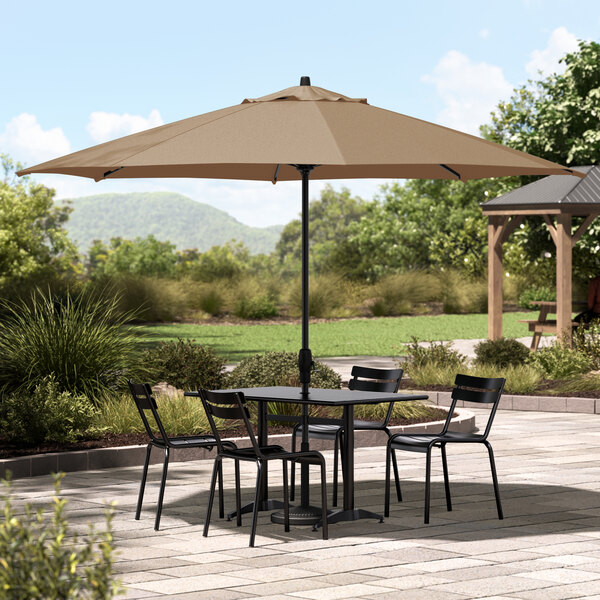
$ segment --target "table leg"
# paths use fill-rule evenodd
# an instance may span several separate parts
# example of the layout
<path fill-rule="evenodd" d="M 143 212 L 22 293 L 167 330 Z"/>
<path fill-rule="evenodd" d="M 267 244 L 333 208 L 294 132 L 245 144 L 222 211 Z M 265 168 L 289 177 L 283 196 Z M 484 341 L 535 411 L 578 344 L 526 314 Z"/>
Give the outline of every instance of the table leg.
<path fill-rule="evenodd" d="M 343 413 L 344 441 L 343 447 L 344 465 L 344 471 L 343 475 L 344 479 L 343 488 L 344 492 L 343 509 L 333 511 L 328 515 L 327 520 L 329 524 L 344 521 L 353 521 L 365 518 L 373 518 L 383 522 L 383 516 L 363 509 L 355 509 L 354 504 L 354 409 L 353 405 L 345 405 Z M 317 523 L 313 527 L 315 530 L 321 523 Z"/>
<path fill-rule="evenodd" d="M 259 495 L 259 511 L 271 511 L 283 507 L 283 502 L 268 498 L 268 461 L 264 461 L 262 466 L 263 472 L 261 479 L 261 489 Z M 266 446 L 268 442 L 267 401 L 258 401 L 258 424 L 257 441 L 260 446 Z M 241 507 L 241 514 L 253 513 L 254 502 L 250 502 Z M 228 521 L 237 516 L 237 510 L 227 514 Z"/>
<path fill-rule="evenodd" d="M 313 525 L 314 528 L 322 518 L 322 511 L 321 507 L 310 506 L 309 475 L 309 465 L 303 462 L 300 466 L 301 468 L 301 505 L 289 509 L 289 522 L 293 525 Z M 309 451 L 309 438 L 308 434 L 309 418 L 308 419 L 309 408 L 308 404 L 302 404 L 302 430 L 301 451 Z M 282 510 L 271 514 L 271 521 L 280 524 L 285 524 L 285 516 Z"/>

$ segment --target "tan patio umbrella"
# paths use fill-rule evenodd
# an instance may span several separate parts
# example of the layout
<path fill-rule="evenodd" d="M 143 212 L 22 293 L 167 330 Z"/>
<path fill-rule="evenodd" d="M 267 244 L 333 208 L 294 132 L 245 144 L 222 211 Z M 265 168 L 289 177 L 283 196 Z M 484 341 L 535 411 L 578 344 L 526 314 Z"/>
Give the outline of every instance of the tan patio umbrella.
<path fill-rule="evenodd" d="M 308 342 L 308 175 L 314 179 L 359 178 L 421 178 L 466 180 L 475 178 L 520 175 L 579 174 L 557 164 L 461 132 L 369 105 L 365 99 L 355 99 L 311 85 L 309 77 L 302 77 L 300 85 L 256 99 L 247 99 L 238 105 L 179 121 L 105 143 L 19 171 L 19 175 L 34 173 L 58 173 L 88 177 L 96 180 L 125 178 L 180 177 L 214 178 L 277 181 L 302 179 L 302 282 L 303 286 L 302 341 L 299 364 L 303 393 L 309 393 L 312 358 Z"/>

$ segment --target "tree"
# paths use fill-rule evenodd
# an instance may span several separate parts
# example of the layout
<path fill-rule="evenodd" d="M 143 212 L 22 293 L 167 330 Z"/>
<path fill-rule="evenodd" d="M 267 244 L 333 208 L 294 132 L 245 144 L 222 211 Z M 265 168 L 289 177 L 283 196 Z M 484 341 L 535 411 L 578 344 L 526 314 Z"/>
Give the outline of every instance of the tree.
<path fill-rule="evenodd" d="M 412 180 L 403 184 L 395 183 L 381 187 L 382 196 L 368 206 L 366 216 L 349 227 L 348 245 L 354 249 L 354 255 L 361 257 L 355 268 L 354 275 L 372 280 L 388 273 L 412 269 L 442 268 L 447 267 L 458 268 L 472 275 L 481 275 L 485 268 L 486 224 L 479 205 L 489 197 L 497 196 L 503 184 L 497 178 L 464 182 L 439 180 Z"/>
<path fill-rule="evenodd" d="M 13 281 L 46 275 L 70 273 L 76 269 L 77 251 L 63 227 L 72 209 L 67 205 L 54 205 L 55 190 L 33 182 L 28 178 L 17 180 L 13 172 L 19 168 L 7 155 L 0 154 L 4 177 L 0 182 L 0 286 Z"/>
<path fill-rule="evenodd" d="M 309 213 L 309 235 L 311 268 L 316 272 L 321 272 L 331 270 L 344 270 L 349 266 L 345 263 L 347 255 L 339 250 L 348 234 L 349 225 L 360 220 L 367 210 L 367 203 L 358 197 L 352 197 L 349 190 L 345 188 L 338 192 L 328 185 L 321 192 L 320 198 L 311 202 Z M 281 262 L 299 264 L 301 257 L 301 221 L 297 218 L 286 225 L 276 246 L 276 252 Z"/>
<path fill-rule="evenodd" d="M 134 240 L 124 240 L 118 237 L 111 239 L 109 247 L 99 240 L 94 241 L 89 251 L 88 258 L 88 271 L 93 275 L 103 274 L 110 275 L 127 273 L 135 275 L 165 277 L 171 277 L 175 276 L 178 258 L 174 244 L 157 240 L 154 236 L 150 235 L 145 238 L 138 237 Z"/>
<path fill-rule="evenodd" d="M 551 75 L 516 89 L 508 102 L 501 102 L 493 113 L 491 125 L 482 127 L 482 133 L 486 138 L 558 163 L 573 166 L 600 164 L 600 43 L 580 41 L 578 51 L 564 55 L 560 62 L 566 65 L 564 73 Z M 507 254 L 510 262 L 510 253 L 522 259 L 513 261 L 512 270 L 518 270 L 524 263 L 531 274 L 549 273 L 548 269 L 540 269 L 547 261 L 543 256 L 555 254 L 555 247 L 540 217 L 530 217 L 520 232 L 511 237 Z M 600 270 L 600 224 L 595 222 L 574 248 L 573 262 L 574 276 L 580 279 L 586 279 Z M 521 178 L 522 185 L 533 178 Z M 575 219 L 573 224 L 578 225 L 579 220 Z"/>

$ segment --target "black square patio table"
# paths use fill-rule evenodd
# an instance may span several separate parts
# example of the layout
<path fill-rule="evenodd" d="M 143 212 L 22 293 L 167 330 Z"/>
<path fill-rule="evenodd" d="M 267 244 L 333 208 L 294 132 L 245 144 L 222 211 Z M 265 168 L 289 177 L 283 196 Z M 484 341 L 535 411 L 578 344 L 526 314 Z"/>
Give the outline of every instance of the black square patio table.
<path fill-rule="evenodd" d="M 272 387 L 240 388 L 226 391 L 242 391 L 247 401 L 258 401 L 258 443 L 266 446 L 268 442 L 268 427 L 267 406 L 268 402 L 277 402 L 302 404 L 302 416 L 299 420 L 302 424 L 302 434 L 301 451 L 309 450 L 308 425 L 308 405 L 314 405 L 343 407 L 342 425 L 344 430 L 343 461 L 343 508 L 331 511 L 327 516 L 328 524 L 343 521 L 352 521 L 364 518 L 374 518 L 383 521 L 383 516 L 361 509 L 354 508 L 354 405 L 421 400 L 429 399 L 427 395 L 372 392 L 345 389 L 341 390 L 310 388 L 308 395 L 304 395 L 299 387 L 272 386 Z M 301 505 L 290 509 L 290 523 L 298 525 L 311 525 L 317 526 L 321 519 L 321 508 L 309 506 L 309 473 L 307 464 L 301 464 Z M 273 510 L 281 507 L 282 503 L 268 498 L 267 476 L 260 494 L 260 510 Z M 276 512 L 270 517 L 274 522 L 283 523 L 283 513 Z M 243 513 L 252 511 L 253 503 L 242 507 Z M 198 392 L 186 392 L 185 396 L 198 396 Z M 318 419 L 319 422 L 336 422 L 328 419 Z M 285 419 L 294 420 L 293 416 Z M 228 515 L 230 519 L 235 513 Z"/>

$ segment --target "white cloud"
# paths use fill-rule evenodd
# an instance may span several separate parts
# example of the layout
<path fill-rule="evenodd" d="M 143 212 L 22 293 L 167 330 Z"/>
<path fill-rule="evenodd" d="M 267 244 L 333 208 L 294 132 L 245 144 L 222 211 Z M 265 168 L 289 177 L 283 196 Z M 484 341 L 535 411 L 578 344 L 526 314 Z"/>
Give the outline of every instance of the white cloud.
<path fill-rule="evenodd" d="M 422 81 L 434 84 L 438 94 L 444 102 L 445 106 L 438 115 L 438 121 L 447 126 L 469 133 L 477 135 L 480 125 L 488 121 L 490 113 L 501 99 L 509 97 L 512 91 L 513 87 L 505 78 L 501 68 L 484 62 L 475 63 L 467 56 L 455 50 L 451 50 L 445 54 L 434 68 L 432 73 L 422 77 Z"/>
<path fill-rule="evenodd" d="M 542 50 L 535 50 L 531 53 L 529 62 L 525 66 L 527 73 L 532 77 L 537 77 L 540 70 L 547 75 L 554 73 L 563 73 L 565 65 L 558 62 L 561 57 L 566 53 L 575 51 L 578 47 L 577 38 L 564 27 L 559 27 L 552 32 L 548 41 L 547 47 Z"/>
<path fill-rule="evenodd" d="M 42 162 L 71 152 L 71 144 L 60 127 L 44 130 L 38 121 L 36 116 L 28 113 L 22 113 L 9 121 L 6 126 L 4 132 L 0 133 L 0 149 L 9 154 L 17 161 L 29 165 Z"/>
<path fill-rule="evenodd" d="M 100 111 L 91 113 L 86 129 L 94 142 L 99 143 L 162 125 L 163 121 L 161 115 L 157 109 L 152 110 L 147 118 L 140 115 L 109 113 Z"/>

